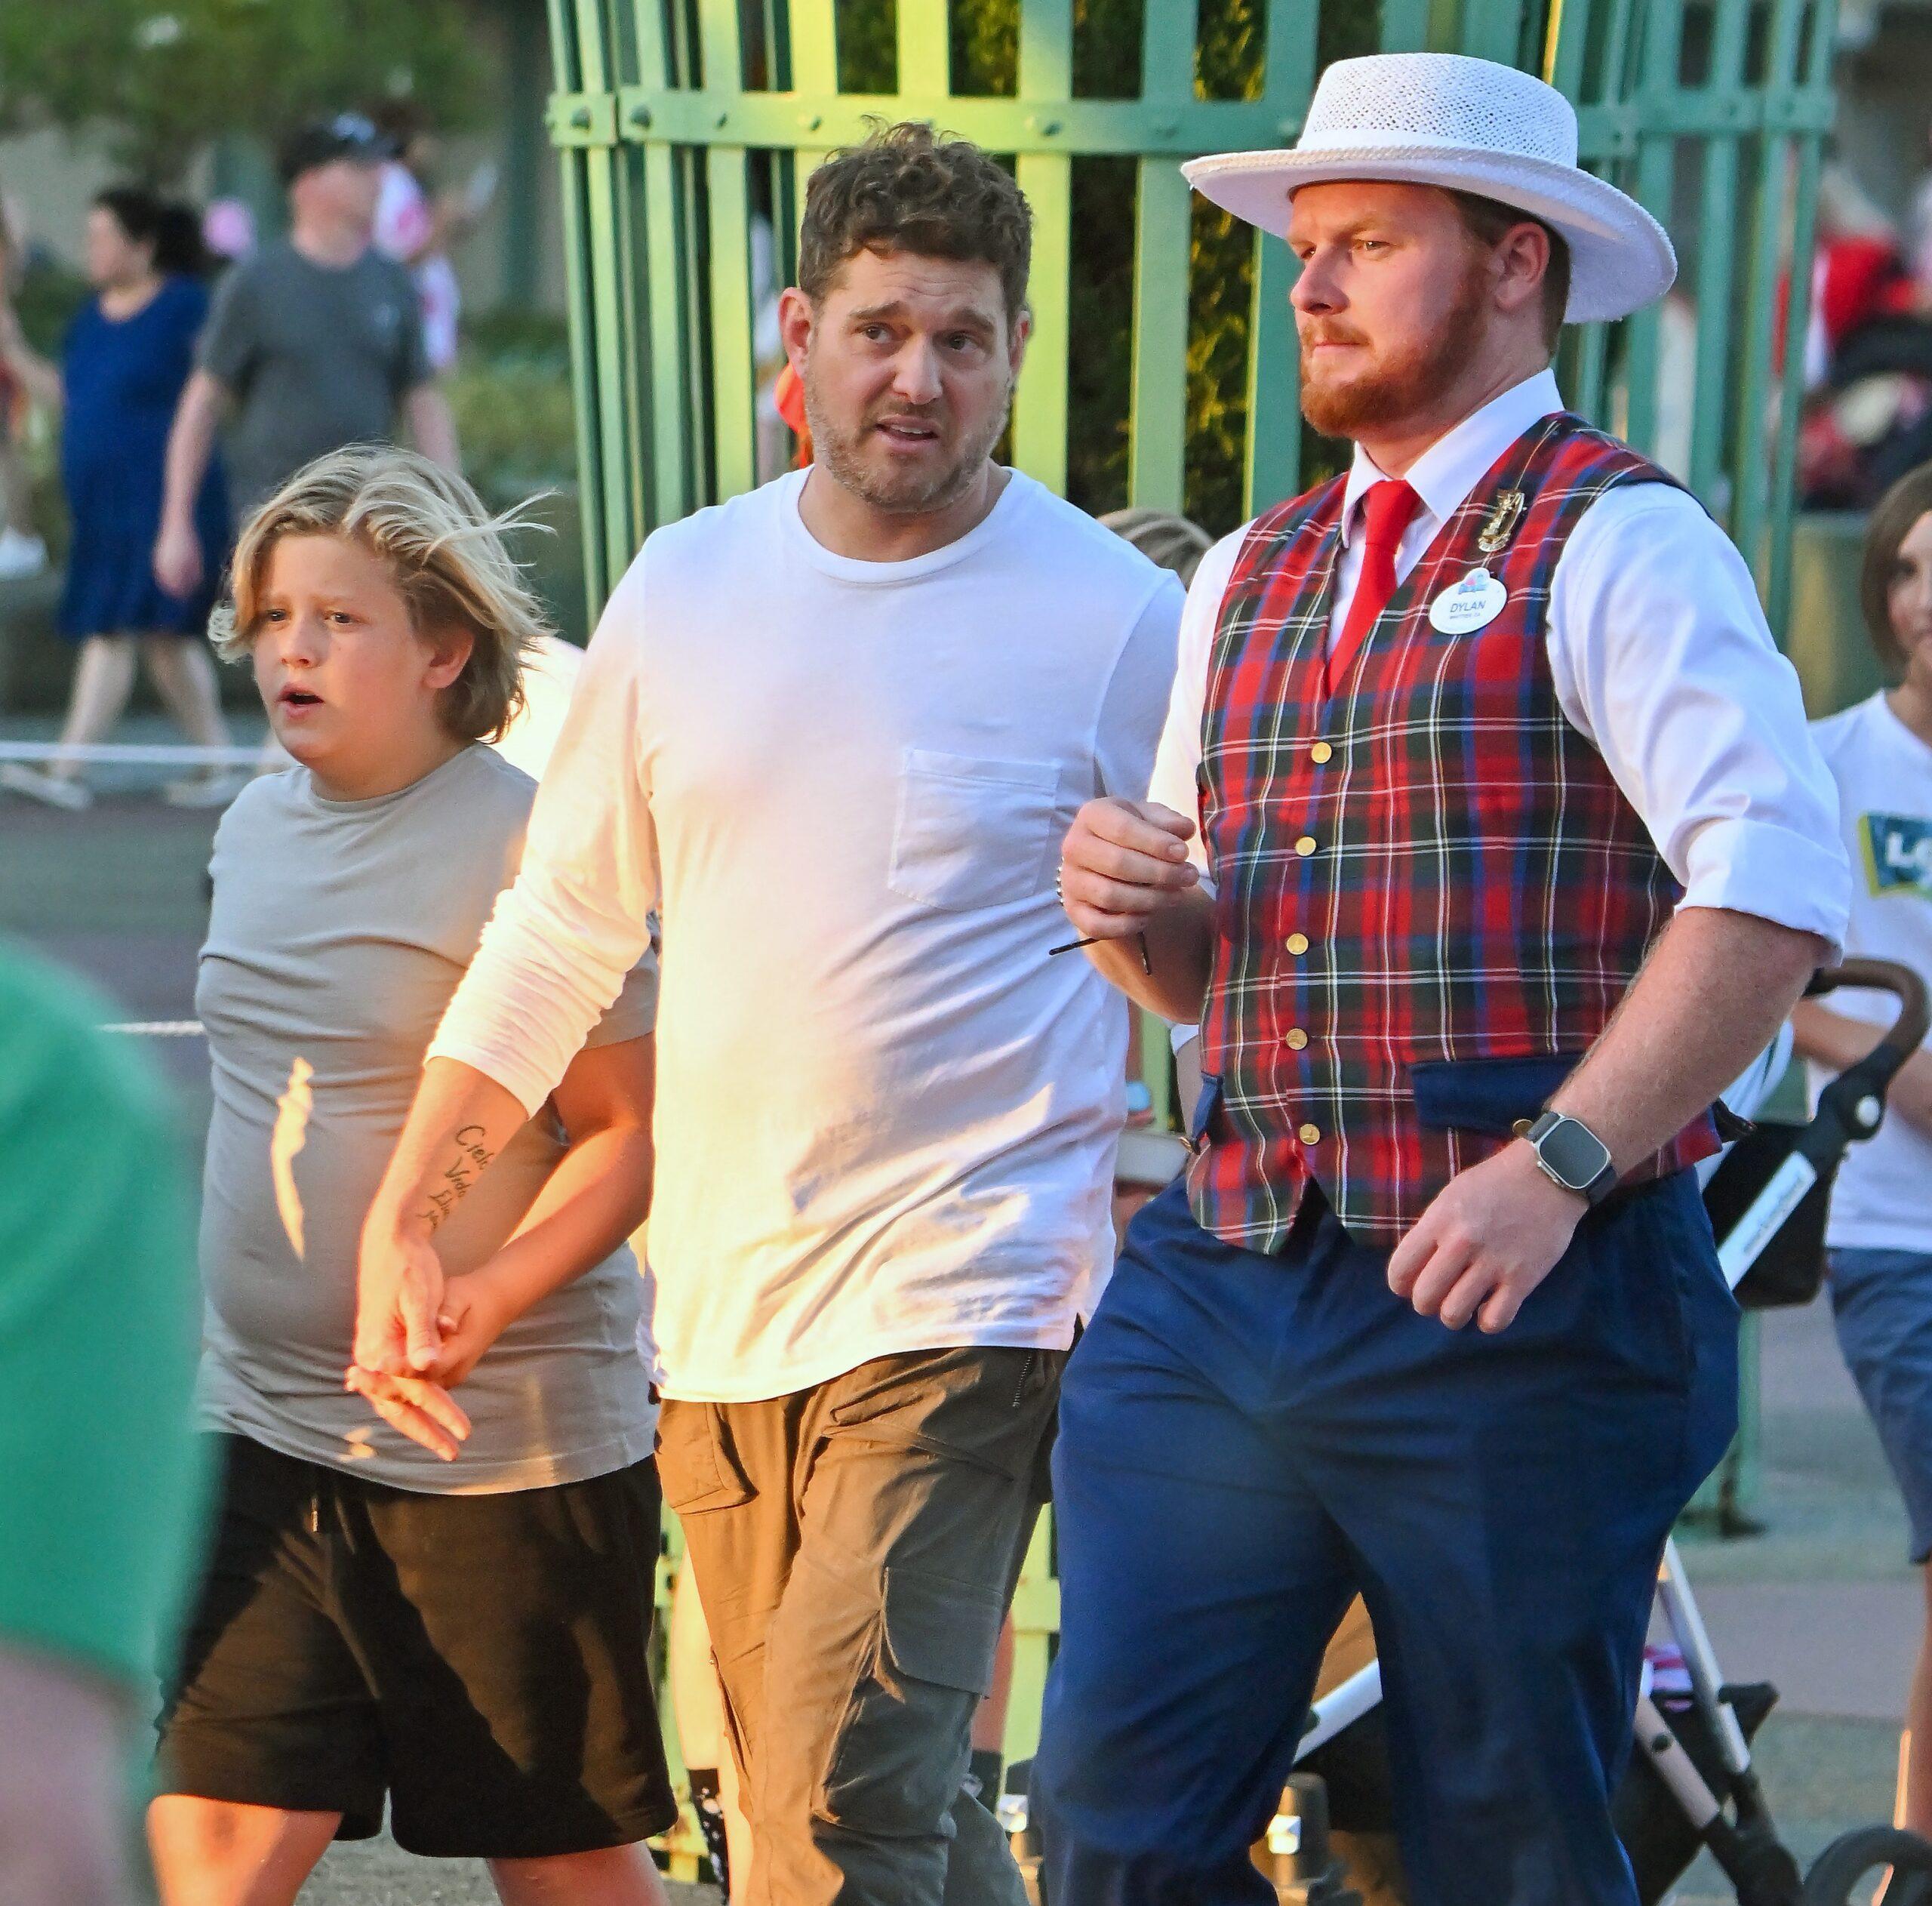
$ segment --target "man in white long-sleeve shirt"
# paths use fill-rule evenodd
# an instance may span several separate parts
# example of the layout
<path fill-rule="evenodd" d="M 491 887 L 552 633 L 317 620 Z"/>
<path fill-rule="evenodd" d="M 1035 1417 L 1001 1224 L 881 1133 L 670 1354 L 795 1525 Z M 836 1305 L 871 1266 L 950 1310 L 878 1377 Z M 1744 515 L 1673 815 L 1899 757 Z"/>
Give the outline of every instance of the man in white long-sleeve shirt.
<path fill-rule="evenodd" d="M 746 1777 L 759 1900 L 937 1906 L 942 1898 L 1019 1904 L 1022 1888 L 995 1822 L 965 1788 L 969 1725 L 1039 1499 L 1062 1362 L 1112 1256 L 1108 1191 L 1124 1096 L 1124 1010 L 1087 961 L 1054 959 L 1057 842 L 1088 799 L 1144 790 L 1171 681 L 1182 596 L 1173 579 L 1032 481 L 991 463 L 1024 347 L 1029 211 L 1009 177 L 974 147 L 903 125 L 836 158 L 813 178 L 784 334 L 806 393 L 817 463 L 652 536 L 605 611 L 536 809 L 525 861 L 433 1044 L 417 1105 L 365 1233 L 356 1354 L 397 1425 L 463 1424 L 457 1402 L 416 1375 L 436 1335 L 435 1188 L 465 1179 L 544 1098 L 643 947 L 651 910 L 663 909 L 656 1201 L 650 1227 L 665 1495 L 685 1521 Z"/>

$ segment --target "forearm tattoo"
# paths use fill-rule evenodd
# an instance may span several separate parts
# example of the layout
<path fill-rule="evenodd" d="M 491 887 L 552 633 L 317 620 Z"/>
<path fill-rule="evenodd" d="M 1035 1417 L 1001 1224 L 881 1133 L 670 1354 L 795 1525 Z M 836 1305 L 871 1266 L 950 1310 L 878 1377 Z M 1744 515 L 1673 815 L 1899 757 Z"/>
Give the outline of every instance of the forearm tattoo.
<path fill-rule="evenodd" d="M 496 1154 L 483 1146 L 484 1127 L 471 1123 L 457 1129 L 452 1137 L 451 1155 L 427 1191 L 429 1208 L 423 1215 L 432 1232 L 441 1224 L 490 1165 Z"/>

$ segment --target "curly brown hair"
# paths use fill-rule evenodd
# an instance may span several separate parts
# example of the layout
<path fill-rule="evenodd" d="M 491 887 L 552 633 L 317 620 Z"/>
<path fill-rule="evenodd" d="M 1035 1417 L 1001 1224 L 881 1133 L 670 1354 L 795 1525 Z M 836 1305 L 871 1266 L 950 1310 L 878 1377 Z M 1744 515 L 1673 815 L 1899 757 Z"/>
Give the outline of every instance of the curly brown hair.
<path fill-rule="evenodd" d="M 1016 319 L 1025 305 L 1030 260 L 1032 214 L 1014 177 L 971 142 L 940 135 L 928 122 L 874 123 L 863 143 L 836 152 L 811 174 L 800 236 L 798 273 L 799 287 L 816 305 L 832 287 L 844 263 L 861 250 L 901 251 L 924 256 L 989 263 L 998 270 L 1008 318 Z"/>

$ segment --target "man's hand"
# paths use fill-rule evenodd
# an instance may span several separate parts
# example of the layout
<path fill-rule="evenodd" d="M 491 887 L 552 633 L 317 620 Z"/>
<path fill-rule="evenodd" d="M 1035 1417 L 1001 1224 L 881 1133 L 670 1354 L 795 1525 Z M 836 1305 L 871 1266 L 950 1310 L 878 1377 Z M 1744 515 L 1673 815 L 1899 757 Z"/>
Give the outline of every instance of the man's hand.
<path fill-rule="evenodd" d="M 1474 1317 L 1485 1333 L 1503 1331 L 1562 1255 L 1588 1205 L 1581 1195 L 1563 1190 L 1543 1172 L 1527 1142 L 1519 1140 L 1496 1156 L 1457 1174 L 1435 1199 L 1391 1255 L 1387 1275 L 1390 1289 L 1424 1316 L 1435 1316 L 1448 1328 L 1460 1329 Z"/>
<path fill-rule="evenodd" d="M 191 596 L 200 583 L 202 573 L 202 557 L 199 540 L 192 525 L 163 522 L 153 553 L 153 570 L 157 581 L 165 593 L 180 599 Z"/>
<path fill-rule="evenodd" d="M 1122 940 L 1144 931 L 1152 916 L 1174 907 L 1198 882 L 1198 872 L 1187 857 L 1186 842 L 1195 830 L 1193 822 L 1164 805 L 1111 797 L 1091 801 L 1082 807 L 1062 847 L 1060 892 L 1066 913 L 1083 938 Z"/>
<path fill-rule="evenodd" d="M 441 1384 L 427 1378 L 395 1375 L 371 1370 L 352 1365 L 345 1378 L 344 1389 L 364 1396 L 379 1415 L 399 1431 L 446 1461 L 453 1461 L 472 1430 L 469 1418 Z"/>
<path fill-rule="evenodd" d="M 396 1375 L 426 1374 L 436 1363 L 444 1346 L 437 1319 L 445 1306 L 446 1281 L 440 1261 L 426 1233 L 389 1224 L 374 1210 L 362 1233 L 359 1257 L 357 1312 L 352 1350 L 353 1363 L 366 1372 Z"/>

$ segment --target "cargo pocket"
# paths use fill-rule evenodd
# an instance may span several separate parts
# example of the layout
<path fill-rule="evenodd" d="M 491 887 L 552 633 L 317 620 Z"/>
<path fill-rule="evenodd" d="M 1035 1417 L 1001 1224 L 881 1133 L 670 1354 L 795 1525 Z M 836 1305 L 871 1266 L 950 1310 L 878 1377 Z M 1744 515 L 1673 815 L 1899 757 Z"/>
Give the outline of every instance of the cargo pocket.
<path fill-rule="evenodd" d="M 660 1406 L 656 1459 L 665 1504 L 680 1516 L 737 1505 L 749 1501 L 755 1493 L 726 1447 L 719 1406 L 706 1403 L 667 1401 Z"/>
<path fill-rule="evenodd" d="M 891 1838 L 940 1834 L 967 1770 L 971 1717 L 992 1683 L 995 1652 L 1004 1612 L 1002 1597 L 992 1590 L 905 1566 L 888 1566 L 872 1633 L 862 1651 L 844 1714 L 832 1739 L 828 1763 L 813 1809 L 826 1820 L 851 1831 Z"/>

